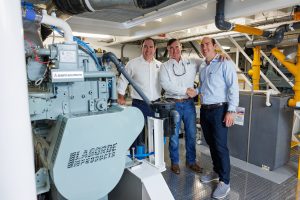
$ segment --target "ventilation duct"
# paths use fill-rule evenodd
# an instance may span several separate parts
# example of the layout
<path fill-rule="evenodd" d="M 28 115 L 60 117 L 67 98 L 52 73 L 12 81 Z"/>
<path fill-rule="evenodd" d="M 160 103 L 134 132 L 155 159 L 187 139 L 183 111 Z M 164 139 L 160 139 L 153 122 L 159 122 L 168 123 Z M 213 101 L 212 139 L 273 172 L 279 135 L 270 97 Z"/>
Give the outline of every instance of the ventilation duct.
<path fill-rule="evenodd" d="M 59 10 L 66 14 L 73 15 L 74 15 L 86 12 L 91 12 L 98 11 L 103 9 L 130 8 L 135 8 L 146 9 L 154 7 L 166 1 L 167 0 L 63 0 L 54 0 L 55 5 L 56 5 Z"/>

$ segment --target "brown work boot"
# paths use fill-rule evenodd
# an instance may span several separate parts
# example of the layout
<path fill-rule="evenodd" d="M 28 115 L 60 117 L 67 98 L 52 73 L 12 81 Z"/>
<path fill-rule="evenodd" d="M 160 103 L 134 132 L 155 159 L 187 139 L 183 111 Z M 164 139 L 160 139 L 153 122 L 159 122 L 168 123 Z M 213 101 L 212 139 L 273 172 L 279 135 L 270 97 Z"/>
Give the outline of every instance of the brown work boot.
<path fill-rule="evenodd" d="M 180 169 L 178 164 L 171 164 L 171 171 L 175 173 L 176 174 L 180 174 Z"/>
<path fill-rule="evenodd" d="M 191 170 L 197 173 L 202 173 L 203 169 L 204 168 L 201 168 L 198 164 L 194 163 L 192 164 L 186 164 L 187 167 Z"/>

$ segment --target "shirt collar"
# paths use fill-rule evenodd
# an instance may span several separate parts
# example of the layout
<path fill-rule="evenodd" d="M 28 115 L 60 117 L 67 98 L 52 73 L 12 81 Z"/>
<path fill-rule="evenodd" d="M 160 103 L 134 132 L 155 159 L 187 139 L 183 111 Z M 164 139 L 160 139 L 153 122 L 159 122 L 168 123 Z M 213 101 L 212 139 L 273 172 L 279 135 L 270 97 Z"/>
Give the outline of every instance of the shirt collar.
<path fill-rule="evenodd" d="M 149 63 L 149 62 L 144 59 L 143 55 L 141 55 L 140 58 L 143 62 Z M 156 59 L 154 57 L 153 59 L 150 63 L 155 63 L 156 61 Z"/>
<path fill-rule="evenodd" d="M 177 64 L 181 64 L 182 63 L 186 65 L 190 64 L 189 60 L 182 57 L 181 58 L 178 63 L 175 59 L 170 58 L 169 61 L 174 64 L 177 63 Z"/>
<path fill-rule="evenodd" d="M 216 62 L 219 61 L 220 54 L 217 53 L 213 59 L 209 62 L 210 63 L 206 65 L 208 65 L 212 63 L 212 62 Z M 205 62 L 206 64 L 206 60 L 205 58 Z"/>

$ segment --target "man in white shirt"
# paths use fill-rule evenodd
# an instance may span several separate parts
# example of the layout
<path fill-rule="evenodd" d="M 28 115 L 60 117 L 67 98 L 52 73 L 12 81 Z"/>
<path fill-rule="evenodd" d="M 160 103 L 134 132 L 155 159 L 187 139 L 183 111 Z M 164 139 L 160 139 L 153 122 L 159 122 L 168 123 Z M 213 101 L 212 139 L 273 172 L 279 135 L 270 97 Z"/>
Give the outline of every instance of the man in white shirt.
<path fill-rule="evenodd" d="M 180 120 L 177 122 L 175 134 L 170 136 L 169 148 L 171 163 L 171 170 L 176 174 L 180 174 L 179 161 L 179 132 L 181 124 L 181 120 L 183 120 L 185 132 L 186 162 L 186 166 L 199 174 L 202 170 L 196 162 L 196 151 L 195 147 L 196 141 L 196 112 L 194 103 L 193 98 L 189 98 L 188 93 L 193 89 L 195 77 L 198 69 L 201 63 L 201 59 L 186 59 L 181 56 L 182 47 L 180 43 L 177 39 L 172 39 L 168 41 L 167 47 L 169 54 L 169 60 L 162 64 L 160 72 L 160 82 L 162 87 L 165 91 L 165 95 L 168 101 L 172 101 L 176 103 L 176 109 L 180 116 Z"/>
<path fill-rule="evenodd" d="M 131 77 L 135 82 L 142 90 L 150 101 L 154 101 L 158 100 L 161 96 L 161 87 L 159 83 L 159 73 L 161 62 L 157 61 L 154 57 L 156 49 L 155 42 L 152 38 L 146 38 L 142 44 L 142 55 L 129 61 L 125 67 L 126 70 Z M 153 116 L 153 112 L 136 91 L 130 86 L 130 93 L 132 100 L 132 106 L 139 108 L 143 113 L 146 122 L 147 120 L 147 116 Z M 118 95 L 118 104 L 124 105 L 126 102 L 124 95 L 129 82 L 127 80 L 122 74 L 118 81 L 117 87 Z M 144 129 L 133 144 L 134 147 L 144 144 Z"/>

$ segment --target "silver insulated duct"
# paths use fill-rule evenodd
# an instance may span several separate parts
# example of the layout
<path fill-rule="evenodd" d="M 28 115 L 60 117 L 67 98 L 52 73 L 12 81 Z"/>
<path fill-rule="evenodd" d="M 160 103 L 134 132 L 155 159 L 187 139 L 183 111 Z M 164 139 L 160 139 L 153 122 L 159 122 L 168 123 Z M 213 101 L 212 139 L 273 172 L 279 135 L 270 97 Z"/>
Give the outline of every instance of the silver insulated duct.
<path fill-rule="evenodd" d="M 135 8 L 146 9 L 154 7 L 166 1 L 167 0 L 53 0 L 57 8 L 61 11 L 66 14 L 73 15 L 82 13 L 87 12 L 91 12 L 98 11 L 104 9 L 128 8 Z"/>

